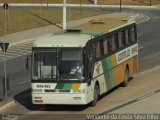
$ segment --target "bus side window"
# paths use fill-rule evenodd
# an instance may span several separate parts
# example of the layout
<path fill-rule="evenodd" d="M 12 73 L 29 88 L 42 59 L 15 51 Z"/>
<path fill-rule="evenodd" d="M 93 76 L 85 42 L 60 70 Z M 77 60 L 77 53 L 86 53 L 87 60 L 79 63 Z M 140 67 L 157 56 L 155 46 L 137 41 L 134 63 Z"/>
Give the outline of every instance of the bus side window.
<path fill-rule="evenodd" d="M 104 54 L 106 54 L 104 55 L 108 54 L 108 37 L 106 37 L 103 41 Z"/>
<path fill-rule="evenodd" d="M 135 41 L 137 41 L 137 29 L 135 25 L 134 28 Z"/>
<path fill-rule="evenodd" d="M 122 42 L 123 46 L 126 45 L 125 32 L 126 31 L 122 31 Z"/>
<path fill-rule="evenodd" d="M 126 28 L 125 33 L 125 41 L 127 46 L 129 43 L 129 38 L 128 34 L 129 36 L 128 31 Z"/>
<path fill-rule="evenodd" d="M 100 41 L 99 41 L 95 43 L 95 51 L 96 55 L 95 53 L 96 57 L 96 58 L 100 58 L 101 56 L 101 48 Z"/>
<path fill-rule="evenodd" d="M 122 32 L 119 32 L 118 35 L 119 45 L 120 49 L 123 45 L 122 38 L 123 35 Z"/>
<path fill-rule="evenodd" d="M 136 34 L 135 36 L 135 31 L 134 27 L 130 28 L 129 29 L 129 40 L 131 43 L 135 42 L 136 38 L 135 39 Z"/>
<path fill-rule="evenodd" d="M 120 48 L 119 47 L 118 34 L 114 34 L 115 44 L 116 49 Z"/>
<path fill-rule="evenodd" d="M 113 36 L 111 36 L 111 40 L 112 44 L 111 43 L 112 47 L 112 51 L 116 50 L 116 45 L 115 40 Z"/>
<path fill-rule="evenodd" d="M 112 37 L 110 35 L 108 38 L 108 50 L 110 54 L 112 51 Z"/>

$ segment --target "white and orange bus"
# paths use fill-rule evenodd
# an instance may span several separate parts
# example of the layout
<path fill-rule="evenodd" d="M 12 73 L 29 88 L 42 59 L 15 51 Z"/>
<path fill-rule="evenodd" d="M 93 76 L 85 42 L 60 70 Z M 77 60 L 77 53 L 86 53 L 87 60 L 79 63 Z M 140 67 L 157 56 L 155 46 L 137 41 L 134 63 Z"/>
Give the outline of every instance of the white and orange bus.
<path fill-rule="evenodd" d="M 98 97 L 120 84 L 126 86 L 130 77 L 137 73 L 138 69 L 138 51 L 137 36 L 136 23 L 132 22 L 128 22 L 127 18 L 119 17 L 113 17 L 111 18 L 104 18 L 93 20 L 79 26 L 72 28 L 68 30 L 57 33 L 44 36 L 36 39 L 33 45 L 32 54 L 32 78 L 31 82 L 32 86 L 32 98 L 33 104 L 63 104 L 78 105 L 82 105 L 90 103 L 94 106 L 98 102 Z"/>

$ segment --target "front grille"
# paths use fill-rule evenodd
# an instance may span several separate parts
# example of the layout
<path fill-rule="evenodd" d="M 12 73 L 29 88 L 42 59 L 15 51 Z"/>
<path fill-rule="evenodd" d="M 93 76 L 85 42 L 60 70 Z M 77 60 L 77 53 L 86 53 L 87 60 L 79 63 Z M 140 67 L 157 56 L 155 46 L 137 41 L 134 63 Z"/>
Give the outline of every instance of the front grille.
<path fill-rule="evenodd" d="M 69 90 L 57 89 L 46 89 L 45 92 L 57 92 L 55 93 L 59 92 L 68 93 L 71 91 Z"/>
<path fill-rule="evenodd" d="M 70 90 L 59 90 L 59 92 L 70 92 Z"/>
<path fill-rule="evenodd" d="M 56 92 L 56 90 L 48 89 L 49 90 L 45 90 L 45 92 Z"/>

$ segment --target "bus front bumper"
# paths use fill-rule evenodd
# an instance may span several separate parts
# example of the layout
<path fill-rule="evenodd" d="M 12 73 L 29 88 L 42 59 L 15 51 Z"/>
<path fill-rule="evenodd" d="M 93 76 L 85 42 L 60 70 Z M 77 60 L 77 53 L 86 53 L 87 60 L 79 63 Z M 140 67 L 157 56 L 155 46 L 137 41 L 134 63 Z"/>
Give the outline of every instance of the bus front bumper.
<path fill-rule="evenodd" d="M 87 101 L 87 97 L 86 94 L 37 94 L 33 93 L 32 96 L 32 103 L 35 104 L 59 104 L 74 105 L 84 105 L 90 103 Z"/>

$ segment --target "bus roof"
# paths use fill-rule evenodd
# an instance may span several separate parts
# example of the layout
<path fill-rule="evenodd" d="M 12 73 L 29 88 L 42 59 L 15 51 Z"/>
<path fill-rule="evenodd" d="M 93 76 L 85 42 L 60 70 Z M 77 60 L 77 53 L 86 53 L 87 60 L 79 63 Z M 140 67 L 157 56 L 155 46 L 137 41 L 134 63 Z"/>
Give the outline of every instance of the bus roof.
<path fill-rule="evenodd" d="M 114 16 L 114 17 L 101 18 L 95 19 L 83 24 L 72 28 L 73 29 L 80 29 L 85 31 L 94 32 L 98 32 L 107 33 L 111 30 L 117 27 L 124 25 L 128 23 L 128 18 L 124 16 L 117 16 L 119 17 Z"/>
<path fill-rule="evenodd" d="M 34 47 L 82 47 L 86 45 L 84 44 L 86 44 L 88 40 L 90 40 L 92 36 L 87 34 L 83 34 L 67 33 L 63 33 L 59 34 L 51 34 L 47 36 L 39 37 L 33 44 Z"/>
<path fill-rule="evenodd" d="M 71 30 L 67 31 L 62 31 L 58 33 L 48 35 L 37 38 L 33 44 L 33 47 L 84 47 L 88 41 L 95 37 L 105 34 L 113 30 L 122 26 L 124 26 L 128 24 L 128 20 L 126 16 L 117 17 L 115 16 L 116 17 L 111 17 L 96 19 L 90 21 L 86 23 L 75 27 L 69 28 Z"/>

